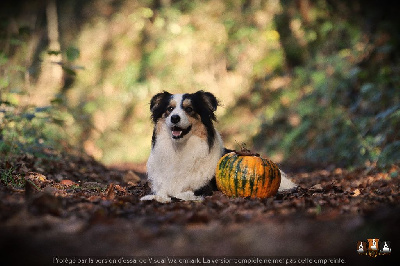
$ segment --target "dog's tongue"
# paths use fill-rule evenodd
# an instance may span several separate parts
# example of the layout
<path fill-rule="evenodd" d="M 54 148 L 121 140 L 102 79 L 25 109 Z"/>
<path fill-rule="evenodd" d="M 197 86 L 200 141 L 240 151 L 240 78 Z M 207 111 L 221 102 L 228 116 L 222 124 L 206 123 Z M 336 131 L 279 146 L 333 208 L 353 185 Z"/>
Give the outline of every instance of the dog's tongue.
<path fill-rule="evenodd" d="M 182 130 L 172 130 L 172 134 L 174 137 L 178 137 L 182 134 Z"/>

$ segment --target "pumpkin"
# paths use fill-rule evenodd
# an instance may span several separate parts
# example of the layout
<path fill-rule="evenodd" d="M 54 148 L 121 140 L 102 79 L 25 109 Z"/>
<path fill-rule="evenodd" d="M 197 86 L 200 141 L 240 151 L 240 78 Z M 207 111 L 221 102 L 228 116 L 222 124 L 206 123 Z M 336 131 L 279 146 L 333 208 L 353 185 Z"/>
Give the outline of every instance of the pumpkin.
<path fill-rule="evenodd" d="M 281 180 L 281 174 L 277 165 L 270 160 L 263 158 L 258 154 L 254 154 L 247 150 L 239 152 L 236 151 L 225 154 L 218 162 L 216 172 L 216 181 L 218 189 L 228 196 L 241 197 L 261 198 L 272 197 L 277 193 Z"/>

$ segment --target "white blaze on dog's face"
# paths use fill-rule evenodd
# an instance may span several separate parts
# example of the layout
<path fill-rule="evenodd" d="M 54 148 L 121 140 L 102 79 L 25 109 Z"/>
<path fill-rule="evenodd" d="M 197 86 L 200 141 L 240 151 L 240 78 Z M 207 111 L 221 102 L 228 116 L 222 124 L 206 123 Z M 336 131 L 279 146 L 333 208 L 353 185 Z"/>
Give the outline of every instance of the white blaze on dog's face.
<path fill-rule="evenodd" d="M 166 112 L 165 112 L 164 116 L 166 116 L 166 122 L 167 126 L 171 129 L 171 137 L 174 139 L 178 139 L 182 138 L 188 134 L 192 130 L 192 125 L 188 117 L 188 113 L 192 112 L 193 108 L 187 100 L 185 106 L 183 103 L 183 94 L 177 94 L 172 96 L 171 100 Z"/>

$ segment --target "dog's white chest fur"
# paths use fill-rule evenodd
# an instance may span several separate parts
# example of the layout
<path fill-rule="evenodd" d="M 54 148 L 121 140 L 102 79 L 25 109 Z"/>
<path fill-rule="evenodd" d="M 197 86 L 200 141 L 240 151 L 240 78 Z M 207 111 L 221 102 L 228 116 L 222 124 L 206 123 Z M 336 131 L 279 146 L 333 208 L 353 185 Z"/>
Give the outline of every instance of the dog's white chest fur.
<path fill-rule="evenodd" d="M 221 156 L 223 149 L 223 145 L 222 140 L 218 132 L 216 132 L 214 144 L 210 151 L 207 142 L 194 134 L 189 137 L 178 141 L 172 140 L 170 130 L 165 124 L 162 124 L 158 135 L 157 136 L 157 141 L 152 149 L 147 165 L 148 178 L 151 183 L 152 190 L 154 195 L 145 196 L 163 202 L 170 201 L 169 197 L 174 197 L 185 200 L 195 200 L 201 198 L 194 196 L 193 191 L 200 188 L 208 183 L 213 177 L 215 173 L 215 168 Z"/>

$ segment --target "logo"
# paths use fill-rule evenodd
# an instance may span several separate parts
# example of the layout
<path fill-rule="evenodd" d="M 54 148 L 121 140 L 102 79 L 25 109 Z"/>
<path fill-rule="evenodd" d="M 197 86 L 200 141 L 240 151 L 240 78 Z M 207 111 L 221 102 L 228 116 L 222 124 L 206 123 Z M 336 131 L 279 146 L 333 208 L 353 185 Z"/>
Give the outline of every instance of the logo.
<path fill-rule="evenodd" d="M 357 250 L 358 254 L 363 255 L 367 255 L 371 257 L 376 257 L 379 255 L 390 255 L 391 253 L 391 242 L 389 241 L 380 241 L 380 240 L 376 238 L 374 239 L 367 239 L 367 241 L 358 241 L 357 244 Z"/>

